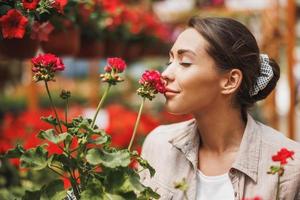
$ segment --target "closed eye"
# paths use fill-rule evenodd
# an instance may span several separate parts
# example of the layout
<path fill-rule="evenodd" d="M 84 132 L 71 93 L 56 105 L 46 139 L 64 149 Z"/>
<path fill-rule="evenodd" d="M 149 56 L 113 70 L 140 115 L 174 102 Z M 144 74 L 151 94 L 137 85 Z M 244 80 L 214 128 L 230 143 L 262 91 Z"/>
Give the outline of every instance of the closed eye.
<path fill-rule="evenodd" d="M 173 62 L 168 62 L 164 65 L 168 66 Z"/>
<path fill-rule="evenodd" d="M 192 63 L 185 63 L 183 62 L 179 64 L 185 67 L 190 67 L 188 66 L 192 65 Z"/>

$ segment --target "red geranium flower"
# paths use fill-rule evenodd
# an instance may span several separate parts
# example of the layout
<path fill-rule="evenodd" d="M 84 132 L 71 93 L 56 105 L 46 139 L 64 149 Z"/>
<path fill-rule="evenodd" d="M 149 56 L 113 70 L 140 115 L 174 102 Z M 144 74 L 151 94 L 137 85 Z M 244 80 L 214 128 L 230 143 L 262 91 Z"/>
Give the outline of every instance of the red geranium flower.
<path fill-rule="evenodd" d="M 64 65 L 61 59 L 58 57 L 52 54 L 41 54 L 36 57 L 31 59 L 32 64 L 33 62 L 32 72 L 34 72 L 34 74 L 33 79 L 37 82 L 42 80 L 47 81 L 52 81 L 54 80 L 55 72 L 64 70 Z"/>
<path fill-rule="evenodd" d="M 119 73 L 123 72 L 126 68 L 126 64 L 124 60 L 120 58 L 114 57 L 116 58 L 108 58 L 107 61 L 108 62 L 108 66 L 105 67 L 105 71 L 107 72 L 111 72 L 112 69 L 116 71 L 115 72 Z"/>
<path fill-rule="evenodd" d="M 285 148 L 283 148 L 278 152 L 277 153 L 277 154 L 272 156 L 272 160 L 275 161 L 279 161 L 281 165 L 287 164 L 287 159 L 289 158 L 293 159 L 294 151 L 290 151 Z"/>
<path fill-rule="evenodd" d="M 45 54 L 43 55 L 41 54 L 34 58 L 32 58 L 32 62 L 34 65 L 34 67 L 32 69 L 33 72 L 37 72 L 41 69 L 39 68 L 51 68 L 53 72 L 57 71 L 61 71 L 64 70 L 64 64 L 63 64 L 61 59 L 58 57 L 52 54 Z"/>
<path fill-rule="evenodd" d="M 11 9 L 4 15 L 0 18 L 0 24 L 2 28 L 3 39 L 4 38 L 10 38 L 8 39 L 15 38 L 23 38 L 23 37 L 25 33 L 25 28 L 28 22 L 28 19 L 22 15 L 19 11 L 15 9 Z"/>
<path fill-rule="evenodd" d="M 143 73 L 143 74 L 140 80 L 139 79 L 139 83 L 143 85 L 147 85 L 151 87 L 157 91 L 157 92 L 161 93 L 165 93 L 166 89 L 163 80 L 162 80 L 160 72 L 159 72 L 156 70 L 151 70 L 153 71 L 147 70 Z"/>
<path fill-rule="evenodd" d="M 39 0 L 22 0 L 23 6 L 25 9 L 34 10 L 37 6 L 37 5 L 39 2 Z"/>

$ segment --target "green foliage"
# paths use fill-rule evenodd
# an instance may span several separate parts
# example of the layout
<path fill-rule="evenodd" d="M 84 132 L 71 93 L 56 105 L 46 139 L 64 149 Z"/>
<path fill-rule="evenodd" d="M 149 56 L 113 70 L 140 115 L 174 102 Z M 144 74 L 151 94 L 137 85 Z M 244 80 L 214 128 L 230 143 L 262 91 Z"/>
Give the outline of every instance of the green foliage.
<path fill-rule="evenodd" d="M 93 165 L 96 165 L 101 164 L 104 166 L 109 168 L 124 167 L 128 166 L 130 163 L 130 152 L 129 154 L 128 150 L 115 150 L 111 152 L 106 151 L 108 150 L 102 149 L 90 149 L 87 153 L 86 158 L 89 163 Z"/>
<path fill-rule="evenodd" d="M 44 146 L 38 146 L 38 147 L 30 149 L 22 154 L 20 158 L 21 163 L 21 167 L 25 168 L 29 168 L 35 170 L 40 170 L 45 168 L 46 167 L 47 167 L 49 161 L 48 160 L 48 154 L 47 150 L 45 150 Z"/>
<path fill-rule="evenodd" d="M 61 153 L 48 154 L 47 143 L 27 150 L 19 145 L 13 149 L 8 151 L 5 156 L 7 158 L 20 158 L 21 167 L 37 171 L 50 170 L 61 178 L 67 179 L 71 184 L 71 188 L 65 189 L 62 180 L 53 180 L 38 187 L 33 187 L 29 189 L 22 191 L 22 200 L 48 199 L 55 200 L 59 200 L 64 199 L 67 195 L 67 190 L 72 191 L 77 200 L 119 200 L 134 199 L 141 200 L 158 199 L 159 195 L 150 188 L 145 186 L 140 182 L 140 178 L 137 170 L 131 167 L 132 162 L 137 161 L 141 167 L 150 171 L 152 177 L 155 171 L 146 160 L 142 159 L 135 150 L 132 152 L 128 149 L 117 149 L 111 146 L 111 137 L 103 130 L 94 125 L 100 106 L 98 106 L 97 111 L 93 119 L 85 118 L 79 116 L 70 120 L 66 119 L 63 121 L 58 118 L 49 90 L 47 90 L 56 117 L 49 116 L 40 118 L 54 127 L 52 129 L 42 130 L 36 136 L 48 143 L 52 143 L 61 149 Z M 16 199 L 14 195 L 0 190 L 0 197 Z M 66 113 L 68 109 L 68 98 L 63 98 L 66 102 Z M 102 98 L 99 105 L 103 102 Z"/>

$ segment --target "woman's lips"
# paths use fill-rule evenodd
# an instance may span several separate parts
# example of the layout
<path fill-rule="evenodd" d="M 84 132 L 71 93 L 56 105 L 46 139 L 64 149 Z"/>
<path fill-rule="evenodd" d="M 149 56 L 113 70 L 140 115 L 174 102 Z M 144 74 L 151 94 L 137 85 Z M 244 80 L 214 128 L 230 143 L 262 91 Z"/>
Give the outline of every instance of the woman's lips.
<path fill-rule="evenodd" d="M 180 93 L 179 91 L 174 90 L 170 88 L 166 88 L 165 96 L 168 97 L 166 98 L 172 97 Z"/>

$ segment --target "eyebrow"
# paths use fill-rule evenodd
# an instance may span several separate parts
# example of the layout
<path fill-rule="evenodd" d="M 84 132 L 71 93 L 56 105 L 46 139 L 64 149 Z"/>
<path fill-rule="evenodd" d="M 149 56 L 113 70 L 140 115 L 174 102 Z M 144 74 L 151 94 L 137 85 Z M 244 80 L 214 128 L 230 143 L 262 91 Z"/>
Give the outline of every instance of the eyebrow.
<path fill-rule="evenodd" d="M 191 51 L 193 50 L 185 49 L 179 49 L 178 51 L 177 49 L 177 54 L 180 55 L 182 55 L 184 53 L 190 53 L 196 56 L 195 52 Z M 173 52 L 171 51 L 168 53 L 173 56 Z"/>

